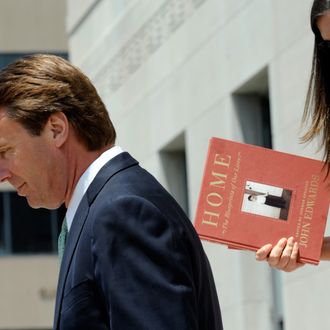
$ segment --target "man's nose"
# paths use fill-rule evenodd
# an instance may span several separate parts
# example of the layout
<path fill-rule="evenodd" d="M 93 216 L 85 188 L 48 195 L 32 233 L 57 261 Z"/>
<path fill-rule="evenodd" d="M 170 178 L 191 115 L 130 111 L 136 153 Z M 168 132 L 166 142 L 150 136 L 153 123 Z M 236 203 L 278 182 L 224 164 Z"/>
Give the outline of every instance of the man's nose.
<path fill-rule="evenodd" d="M 11 176 L 11 174 L 9 170 L 5 168 L 1 168 L 0 166 L 0 183 L 7 181 Z"/>

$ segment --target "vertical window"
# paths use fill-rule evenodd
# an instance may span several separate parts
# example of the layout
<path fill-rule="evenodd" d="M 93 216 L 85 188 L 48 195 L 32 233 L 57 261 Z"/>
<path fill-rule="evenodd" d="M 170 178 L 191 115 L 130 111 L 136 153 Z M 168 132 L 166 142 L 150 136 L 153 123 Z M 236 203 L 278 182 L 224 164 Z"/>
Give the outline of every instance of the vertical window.
<path fill-rule="evenodd" d="M 233 99 L 236 115 L 243 137 L 244 142 L 247 143 L 265 147 L 272 148 L 271 118 L 270 113 L 267 70 L 263 70 L 236 91 L 233 95 Z"/>
<path fill-rule="evenodd" d="M 186 161 L 185 146 L 185 139 L 184 134 L 182 134 L 171 141 L 166 147 L 162 149 L 160 153 L 160 157 L 165 178 L 167 187 L 169 191 L 176 200 L 180 205 L 187 215 L 189 215 L 189 204 L 188 199 L 187 178 Z"/>
<path fill-rule="evenodd" d="M 27 55 L 31 55 L 35 53 L 33 52 L 29 53 L 6 53 L 0 54 L 0 69 L 4 68 L 4 67 L 18 59 L 23 57 Z M 68 53 L 64 52 L 52 52 L 52 54 L 60 56 L 64 58 L 64 59 L 68 59 Z"/>
<path fill-rule="evenodd" d="M 18 196 L 15 192 L 2 192 L 0 195 L 0 219 L 3 219 L 0 223 L 0 230 L 1 236 L 0 243 L 2 254 L 25 254 L 48 253 L 57 253 L 57 239 L 62 221 L 65 215 L 66 210 L 63 206 L 57 210 L 37 209 L 32 209 L 27 203 L 26 198 Z"/>

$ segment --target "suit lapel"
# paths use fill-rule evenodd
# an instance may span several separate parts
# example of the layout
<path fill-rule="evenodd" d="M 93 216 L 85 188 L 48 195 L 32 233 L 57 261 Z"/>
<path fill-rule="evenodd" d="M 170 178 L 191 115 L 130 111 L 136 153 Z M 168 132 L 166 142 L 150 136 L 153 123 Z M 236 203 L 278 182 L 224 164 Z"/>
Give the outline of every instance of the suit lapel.
<path fill-rule="evenodd" d="M 97 195 L 106 183 L 112 176 L 121 171 L 130 167 L 138 164 L 139 163 L 126 152 L 123 152 L 112 159 L 103 166 L 89 187 L 86 193 L 88 199 L 89 205 L 93 202 Z"/>
<path fill-rule="evenodd" d="M 90 206 L 102 188 L 111 177 L 117 173 L 127 168 L 138 164 L 139 163 L 126 152 L 125 152 L 118 155 L 104 165 L 95 178 L 87 190 L 80 203 L 75 215 L 69 232 L 60 270 L 57 290 L 54 320 L 54 329 L 59 329 L 59 316 L 63 297 L 64 287 L 74 252 L 84 225 L 87 218 Z"/>

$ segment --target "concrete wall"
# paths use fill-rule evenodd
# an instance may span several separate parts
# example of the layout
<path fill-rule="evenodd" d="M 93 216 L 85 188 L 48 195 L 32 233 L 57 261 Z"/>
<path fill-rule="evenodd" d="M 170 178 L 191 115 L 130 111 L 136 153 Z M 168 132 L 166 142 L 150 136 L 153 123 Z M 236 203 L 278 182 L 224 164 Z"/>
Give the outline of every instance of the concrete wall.
<path fill-rule="evenodd" d="M 52 257 L 46 255 L 33 257 L 22 256 L 16 257 L 0 257 L 0 329 L 51 329 L 54 312 L 54 304 L 56 292 L 56 287 L 59 268 L 59 261 L 56 255 Z"/>
<path fill-rule="evenodd" d="M 148 169 L 167 186 L 161 162 L 160 152 L 179 137 L 183 135 L 187 162 L 189 209 L 192 220 L 195 211 L 209 137 L 213 135 L 243 141 L 243 136 L 232 95 L 259 73 L 267 71 L 271 113 L 273 145 L 275 149 L 314 157 L 315 144 L 305 146 L 299 145 L 300 123 L 310 70 L 313 38 L 309 26 L 309 12 L 312 0 L 151 0 L 102 0 L 88 1 L 68 0 L 67 28 L 71 60 L 83 70 L 94 82 L 107 105 L 118 132 L 118 143 L 133 154 Z M 261 330 L 276 329 L 276 314 L 283 311 L 285 329 L 328 329 L 329 323 L 326 298 L 320 294 L 329 290 L 330 267 L 326 263 L 318 267 L 307 266 L 293 274 L 274 274 L 266 265 L 255 263 L 253 253 L 230 251 L 219 245 L 205 243 L 205 247 L 212 264 L 222 309 L 225 328 L 239 330 Z M 275 276 L 280 283 L 275 289 L 272 280 Z"/>
<path fill-rule="evenodd" d="M 65 17 L 66 5 L 65 0 L 26 0 L 22 1 L 18 0 L 2 0 L 0 4 L 0 52 L 24 52 L 47 51 L 67 51 L 67 40 L 65 30 Z"/>

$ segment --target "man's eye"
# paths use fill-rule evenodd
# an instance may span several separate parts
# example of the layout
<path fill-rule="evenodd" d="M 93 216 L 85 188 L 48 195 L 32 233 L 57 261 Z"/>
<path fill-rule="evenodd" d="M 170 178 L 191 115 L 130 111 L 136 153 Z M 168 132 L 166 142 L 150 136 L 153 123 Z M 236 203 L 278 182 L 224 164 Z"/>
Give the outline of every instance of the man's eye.
<path fill-rule="evenodd" d="M 4 159 L 8 150 L 2 150 L 4 151 L 0 151 L 0 158 L 3 159 Z"/>

